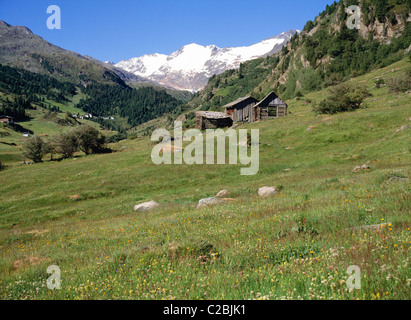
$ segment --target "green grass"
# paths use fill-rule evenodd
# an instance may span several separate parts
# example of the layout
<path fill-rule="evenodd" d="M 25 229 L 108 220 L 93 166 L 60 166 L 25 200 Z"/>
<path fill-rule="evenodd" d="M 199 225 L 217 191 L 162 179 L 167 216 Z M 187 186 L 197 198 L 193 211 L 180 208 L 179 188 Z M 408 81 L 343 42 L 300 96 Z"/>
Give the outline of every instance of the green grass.
<path fill-rule="evenodd" d="M 104 155 L 80 156 L 74 159 L 23 166 L 12 163 L 0 175 L 0 299 L 308 299 L 410 299 L 411 272 L 409 267 L 411 194 L 410 185 L 410 153 L 411 129 L 395 133 L 402 125 L 409 124 L 411 99 L 407 93 L 392 94 L 385 88 L 373 88 L 375 78 L 396 68 L 403 69 L 410 64 L 404 60 L 354 80 L 367 85 L 373 95 L 365 101 L 368 108 L 330 116 L 315 116 L 304 100 L 318 101 L 326 96 L 327 90 L 312 93 L 299 100 L 288 101 L 290 113 L 288 117 L 240 126 L 260 129 L 260 172 L 253 176 L 240 176 L 241 165 L 172 165 L 154 166 L 149 155 L 154 144 L 148 138 L 122 141 L 112 146 L 120 152 Z M 195 209 L 198 199 L 214 195 L 224 187 L 236 201 L 204 209 Z M 46 288 L 47 266 L 57 264 L 62 270 L 62 290 L 52 290 Z M 346 285 L 349 265 L 358 265 L 361 270 L 361 289 L 350 292 Z M 134 204 L 153 199 L 162 204 L 158 210 L 141 213 L 132 212 Z M 272 198 L 262 199 L 257 196 L 258 188 L 265 185 L 282 187 L 281 192 Z M 350 228 L 378 223 L 390 223 L 383 231 L 364 230 L 354 231 Z M 369 172 L 352 173 L 352 168 L 366 163 L 372 168 Z M 388 181 L 392 176 L 406 177 L 405 181 Z M 308 132 L 308 126 L 317 126 Z M 69 199 L 77 194 L 78 200 Z"/>

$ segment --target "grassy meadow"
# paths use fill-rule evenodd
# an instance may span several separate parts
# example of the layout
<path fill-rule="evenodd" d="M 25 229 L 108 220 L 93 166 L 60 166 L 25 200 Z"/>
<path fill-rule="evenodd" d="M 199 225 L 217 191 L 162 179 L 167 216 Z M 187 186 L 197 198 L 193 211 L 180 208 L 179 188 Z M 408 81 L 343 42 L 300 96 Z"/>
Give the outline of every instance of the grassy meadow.
<path fill-rule="evenodd" d="M 411 164 L 411 128 L 397 130 L 406 125 L 411 126 L 411 99 L 409 93 L 390 93 L 387 87 L 375 88 L 376 77 L 390 77 L 410 66 L 409 60 L 404 60 L 351 81 L 365 84 L 373 96 L 366 99 L 364 107 L 356 111 L 332 115 L 315 116 L 306 100 L 319 101 L 327 95 L 327 90 L 311 93 L 300 99 L 288 101 L 290 116 L 238 127 L 260 130 L 260 171 L 255 176 L 240 176 L 241 165 L 153 165 L 150 156 L 154 143 L 148 138 L 121 141 L 110 146 L 118 152 L 101 155 L 81 156 L 61 161 L 48 161 L 33 165 L 21 165 L 12 146 L 1 144 L 1 159 L 8 167 L 0 173 L 0 299 L 313 299 L 373 299 L 410 300 L 411 191 L 410 186 Z M 214 196 L 220 189 L 228 189 L 233 200 L 216 206 L 197 209 L 198 199 Z M 61 290 L 47 289 L 47 268 L 56 264 L 61 270 Z M 358 265 L 361 271 L 361 289 L 349 290 L 347 267 Z M 133 212 L 134 205 L 152 199 L 161 204 L 160 208 L 147 212 Z M 259 198 L 256 191 L 263 186 L 277 186 L 281 191 L 271 198 Z M 368 164 L 371 170 L 353 173 L 354 167 Z M 383 230 L 357 227 L 385 223 Z M 11 135 L 0 140 L 16 138 Z"/>

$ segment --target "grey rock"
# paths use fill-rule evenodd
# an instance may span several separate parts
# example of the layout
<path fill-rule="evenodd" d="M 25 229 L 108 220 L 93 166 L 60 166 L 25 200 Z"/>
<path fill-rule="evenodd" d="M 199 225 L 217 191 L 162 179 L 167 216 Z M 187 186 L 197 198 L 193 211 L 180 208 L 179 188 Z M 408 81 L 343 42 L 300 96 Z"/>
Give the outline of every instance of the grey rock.
<path fill-rule="evenodd" d="M 260 188 L 259 187 L 258 194 L 260 197 L 266 197 L 277 194 L 277 188 L 275 186 L 269 187 L 265 186 Z"/>
<path fill-rule="evenodd" d="M 228 190 L 224 189 L 220 191 L 215 195 L 215 198 L 224 198 L 228 196 L 229 194 Z"/>
<path fill-rule="evenodd" d="M 365 165 L 355 167 L 352 171 L 352 172 L 356 173 L 354 172 L 364 171 L 364 170 L 368 171 L 370 170 L 370 166 L 366 164 L 363 164 Z"/>
<path fill-rule="evenodd" d="M 143 211 L 147 211 L 155 208 L 159 206 L 159 204 L 157 202 L 153 201 L 148 201 L 150 202 L 145 202 L 134 206 L 134 211 L 140 212 Z"/>
<path fill-rule="evenodd" d="M 206 207 L 211 205 L 215 205 L 220 203 L 225 201 L 224 200 L 216 198 L 217 197 L 209 197 L 211 198 L 206 198 L 200 199 L 198 203 L 197 208 Z"/>

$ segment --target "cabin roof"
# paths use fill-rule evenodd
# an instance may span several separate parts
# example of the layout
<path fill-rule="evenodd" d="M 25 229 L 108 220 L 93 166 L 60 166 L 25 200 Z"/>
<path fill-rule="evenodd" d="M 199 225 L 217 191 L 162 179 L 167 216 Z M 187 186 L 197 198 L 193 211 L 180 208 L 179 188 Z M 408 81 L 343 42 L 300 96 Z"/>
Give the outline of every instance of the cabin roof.
<path fill-rule="evenodd" d="M 258 100 L 254 98 L 251 96 L 245 96 L 247 97 L 243 97 L 239 98 L 236 100 L 223 106 L 223 108 L 229 108 L 233 107 L 238 104 L 248 99 L 252 99 L 257 102 Z"/>
<path fill-rule="evenodd" d="M 259 102 L 257 103 L 255 107 L 257 107 L 261 105 L 263 103 L 268 99 L 274 95 L 277 98 L 275 98 L 277 106 L 278 105 L 283 105 L 287 106 L 287 104 L 281 99 L 280 99 L 276 93 L 272 91 L 273 92 L 271 92 L 263 99 Z"/>
<path fill-rule="evenodd" d="M 196 115 L 200 115 L 203 117 L 210 119 L 221 119 L 230 117 L 226 114 L 222 112 L 206 111 L 200 111 L 196 112 Z"/>

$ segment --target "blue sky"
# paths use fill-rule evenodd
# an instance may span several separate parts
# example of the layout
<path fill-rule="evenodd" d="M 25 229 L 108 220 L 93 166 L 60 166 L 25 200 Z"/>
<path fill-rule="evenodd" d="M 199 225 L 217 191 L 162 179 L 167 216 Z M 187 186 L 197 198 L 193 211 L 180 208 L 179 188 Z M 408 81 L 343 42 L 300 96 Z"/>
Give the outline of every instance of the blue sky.
<path fill-rule="evenodd" d="M 307 20 L 312 20 L 334 0 L 282 0 L 151 0 L 147 1 L 135 0 L 0 0 L 0 19 L 12 25 L 24 25 L 46 40 L 63 48 L 94 57 L 103 61 L 110 60 L 116 62 L 145 54 L 158 53 L 169 54 L 190 43 L 205 45 L 213 44 L 222 47 L 250 45 L 293 28 L 302 30 Z M 48 30 L 46 23 L 49 16 L 46 11 L 49 5 L 58 5 L 61 10 L 61 30 Z"/>

